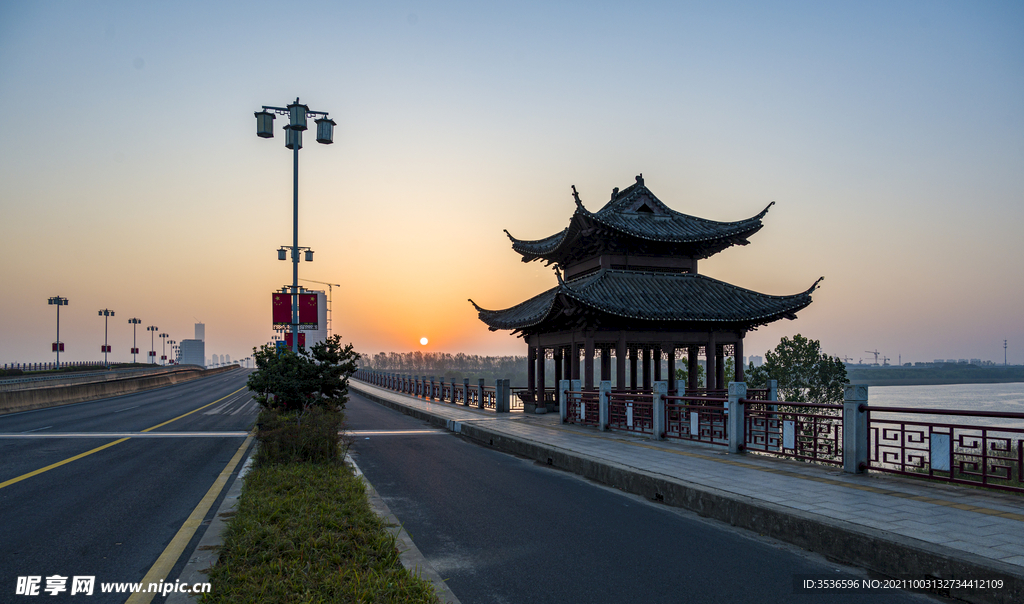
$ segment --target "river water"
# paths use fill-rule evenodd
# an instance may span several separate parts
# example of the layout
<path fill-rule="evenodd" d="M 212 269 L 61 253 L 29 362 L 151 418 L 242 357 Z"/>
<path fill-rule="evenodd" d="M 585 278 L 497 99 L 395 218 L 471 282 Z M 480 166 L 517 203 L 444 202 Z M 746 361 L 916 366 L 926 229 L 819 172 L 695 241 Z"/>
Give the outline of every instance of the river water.
<path fill-rule="evenodd" d="M 1024 383 L 1012 383 L 899 386 L 869 386 L 868 405 L 953 410 L 989 411 L 998 412 L 1024 413 Z M 1024 419 L 977 418 L 910 414 L 906 415 L 900 414 L 901 418 L 949 423 L 1024 428 Z M 878 418 L 893 418 L 895 416 L 878 414 Z"/>

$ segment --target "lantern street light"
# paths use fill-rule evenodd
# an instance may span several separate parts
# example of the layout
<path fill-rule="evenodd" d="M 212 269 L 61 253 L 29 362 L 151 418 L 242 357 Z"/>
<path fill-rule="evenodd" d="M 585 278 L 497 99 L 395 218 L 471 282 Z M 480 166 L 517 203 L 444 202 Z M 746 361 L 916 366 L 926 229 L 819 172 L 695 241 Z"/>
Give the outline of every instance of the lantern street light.
<path fill-rule="evenodd" d="M 63 348 L 63 344 L 60 340 L 59 333 L 59 307 L 68 305 L 68 299 L 58 296 L 48 298 L 48 304 L 57 306 L 57 317 L 56 321 L 57 335 L 57 340 L 53 345 L 53 351 L 56 352 L 56 365 L 58 372 L 60 369 L 59 354 Z"/>
<path fill-rule="evenodd" d="M 136 326 L 141 323 L 141 320 L 137 318 L 129 318 L 128 323 L 133 325 L 133 346 L 131 350 L 133 357 L 133 364 L 137 363 L 136 362 L 136 356 L 138 353 L 136 331 Z"/>
<path fill-rule="evenodd" d="M 157 336 L 162 338 L 163 344 L 161 360 L 161 365 L 165 365 L 167 357 L 166 356 L 166 339 L 170 335 L 166 333 L 161 333 Z"/>
<path fill-rule="evenodd" d="M 273 124 L 276 114 L 289 116 L 289 124 L 285 126 L 286 148 L 293 150 L 293 243 L 291 247 L 291 258 L 293 266 L 291 331 L 293 335 L 292 346 L 294 351 L 298 353 L 298 327 L 299 323 L 298 310 L 298 264 L 300 260 L 300 250 L 305 250 L 305 261 L 312 261 L 313 251 L 309 248 L 300 248 L 298 244 L 298 179 L 299 151 L 302 146 L 302 132 L 307 129 L 307 117 L 321 116 L 315 120 L 317 127 L 317 142 L 330 145 L 333 141 L 333 129 L 336 123 L 328 117 L 326 112 L 311 111 L 308 106 L 300 104 L 298 96 L 294 102 L 285 108 L 267 106 L 263 106 L 261 111 L 254 114 L 257 120 L 257 135 L 262 138 L 273 138 Z M 282 246 L 278 251 L 278 260 L 285 260 L 286 247 Z"/>
<path fill-rule="evenodd" d="M 147 331 L 151 332 L 151 351 L 149 352 L 149 356 L 153 365 L 156 361 L 155 348 L 155 340 L 154 335 L 158 328 L 157 326 L 148 326 Z"/>
<path fill-rule="evenodd" d="M 109 318 L 115 315 L 114 311 L 107 309 L 98 310 L 98 316 L 103 316 L 105 319 L 105 327 L 104 344 L 102 348 L 104 355 L 104 364 L 109 370 L 109 363 L 108 365 L 107 355 L 110 351 L 110 347 L 108 344 L 108 324 Z"/>
<path fill-rule="evenodd" d="M 177 349 L 176 342 L 177 341 L 171 340 L 167 340 L 166 343 L 170 345 L 171 345 L 172 351 L 172 360 L 171 364 L 175 364 L 173 359 L 176 359 L 175 353 L 176 347 Z"/>

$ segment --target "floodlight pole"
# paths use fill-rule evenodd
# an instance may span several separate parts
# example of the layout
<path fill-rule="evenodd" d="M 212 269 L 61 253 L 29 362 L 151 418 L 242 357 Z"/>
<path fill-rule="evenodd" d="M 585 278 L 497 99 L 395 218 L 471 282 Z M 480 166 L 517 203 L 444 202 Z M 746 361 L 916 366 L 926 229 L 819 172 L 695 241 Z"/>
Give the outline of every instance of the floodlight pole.
<path fill-rule="evenodd" d="M 59 355 L 61 342 L 59 336 L 59 310 L 61 306 L 68 304 L 68 299 L 58 296 L 48 298 L 48 304 L 57 306 L 56 323 L 57 336 L 56 349 L 56 369 L 60 371 Z"/>

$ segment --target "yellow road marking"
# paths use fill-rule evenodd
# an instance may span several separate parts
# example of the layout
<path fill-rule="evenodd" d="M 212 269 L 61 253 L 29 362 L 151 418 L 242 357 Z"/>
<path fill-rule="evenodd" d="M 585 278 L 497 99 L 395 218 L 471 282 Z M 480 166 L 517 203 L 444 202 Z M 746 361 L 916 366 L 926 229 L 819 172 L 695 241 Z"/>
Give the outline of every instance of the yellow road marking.
<path fill-rule="evenodd" d="M 217 478 L 206 494 L 141 581 L 144 590 L 151 583 L 159 583 L 166 578 L 185 549 L 225 485 L 252 440 L 251 434 L 239 448 Z M 143 592 L 133 594 L 126 600 L 126 604 L 148 604 L 156 594 Z"/>
<path fill-rule="evenodd" d="M 92 454 L 126 441 L 131 439 L 127 438 L 122 438 L 85 452 L 44 467 L 0 483 L 0 489 L 14 484 L 85 457 Z M 243 387 L 213 402 L 198 408 L 175 418 L 142 431 L 147 432 L 163 426 L 206 408 L 231 396 L 247 387 Z"/>

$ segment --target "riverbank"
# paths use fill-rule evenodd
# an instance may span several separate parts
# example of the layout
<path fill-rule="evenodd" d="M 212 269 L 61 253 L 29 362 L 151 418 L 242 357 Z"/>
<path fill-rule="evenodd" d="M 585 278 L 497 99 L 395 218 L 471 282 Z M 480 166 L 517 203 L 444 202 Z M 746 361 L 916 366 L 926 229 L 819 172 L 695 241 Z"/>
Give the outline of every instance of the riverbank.
<path fill-rule="evenodd" d="M 1024 382 L 1024 366 L 1009 366 L 991 367 L 971 365 L 950 365 L 927 367 L 886 366 L 878 367 L 847 367 L 847 374 L 851 383 L 874 386 L 950 385 L 955 384 L 983 384 Z"/>

